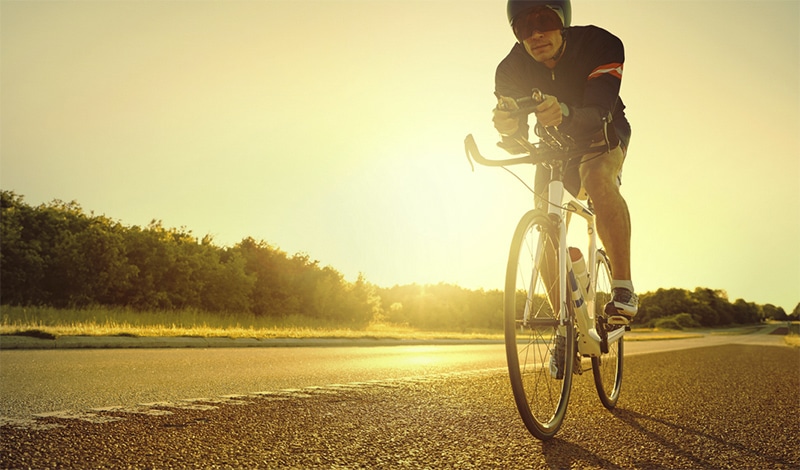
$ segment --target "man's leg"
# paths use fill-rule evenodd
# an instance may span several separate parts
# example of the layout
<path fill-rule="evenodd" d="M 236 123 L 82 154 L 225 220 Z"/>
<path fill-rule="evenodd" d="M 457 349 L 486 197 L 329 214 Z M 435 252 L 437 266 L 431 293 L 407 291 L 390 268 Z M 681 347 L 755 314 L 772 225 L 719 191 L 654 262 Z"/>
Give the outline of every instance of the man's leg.
<path fill-rule="evenodd" d="M 621 170 L 624 156 L 620 146 L 597 158 L 586 157 L 580 167 L 581 180 L 593 203 L 596 215 L 598 234 L 610 259 L 616 300 L 617 288 L 625 288 L 633 296 L 630 256 L 631 226 L 630 217 L 627 205 L 619 190 L 618 177 Z M 634 298 L 634 303 L 624 312 L 631 316 L 636 313 L 637 304 Z"/>
<path fill-rule="evenodd" d="M 587 157 L 585 162 L 581 164 L 580 169 L 582 183 L 592 201 L 596 214 L 598 234 L 606 250 L 611 262 L 614 279 L 631 279 L 630 256 L 631 222 L 627 205 L 620 192 L 617 178 L 622 167 L 623 155 L 621 149 L 618 147 L 609 153 L 596 158 Z"/>

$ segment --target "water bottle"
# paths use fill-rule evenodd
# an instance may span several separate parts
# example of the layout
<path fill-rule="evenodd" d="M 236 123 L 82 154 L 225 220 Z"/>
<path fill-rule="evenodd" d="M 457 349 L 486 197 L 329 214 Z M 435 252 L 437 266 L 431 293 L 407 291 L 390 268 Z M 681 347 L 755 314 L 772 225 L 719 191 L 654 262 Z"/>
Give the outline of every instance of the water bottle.
<path fill-rule="evenodd" d="M 574 247 L 569 247 L 569 253 L 572 264 L 573 275 L 576 281 L 577 285 L 570 286 L 573 288 L 573 299 L 582 302 L 586 297 L 589 287 L 589 278 L 584 259 L 580 250 Z M 579 286 L 579 289 L 575 289 Z"/>

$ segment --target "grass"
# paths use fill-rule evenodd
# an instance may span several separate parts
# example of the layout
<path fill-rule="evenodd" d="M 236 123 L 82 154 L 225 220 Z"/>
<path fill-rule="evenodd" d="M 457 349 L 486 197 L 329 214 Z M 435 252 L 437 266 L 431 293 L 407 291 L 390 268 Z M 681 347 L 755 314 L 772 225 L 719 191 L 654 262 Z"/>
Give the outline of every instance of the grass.
<path fill-rule="evenodd" d="M 374 322 L 364 325 L 343 326 L 339 324 L 326 323 L 298 315 L 275 318 L 257 317 L 251 314 L 229 315 L 212 314 L 196 310 L 139 312 L 130 309 L 101 307 L 82 309 L 58 309 L 47 307 L 19 307 L 1 306 L 0 311 L 0 335 L 15 335 L 49 339 L 65 336 L 167 337 L 240 338 L 268 339 L 272 338 L 405 339 L 482 339 L 503 340 L 503 331 L 482 330 L 468 331 L 426 331 L 404 325 L 381 322 Z M 681 339 L 701 337 L 707 334 L 747 334 L 757 330 L 759 326 L 742 326 L 738 327 L 712 330 L 706 329 L 671 330 L 634 327 L 631 334 L 626 335 L 626 341 Z M 785 336 L 787 344 L 800 346 L 800 323 L 793 323 L 789 335 Z"/>
<path fill-rule="evenodd" d="M 343 326 L 339 324 L 320 322 L 297 314 L 280 318 L 265 318 L 252 315 L 221 315 L 192 310 L 161 312 L 142 312 L 121 308 L 58 309 L 47 307 L 17 307 L 1 306 L 0 311 L 0 335 L 16 335 L 52 339 L 62 336 L 179 337 L 197 337 L 256 338 L 260 339 L 279 338 L 339 338 L 356 339 L 363 338 L 386 339 L 502 339 L 502 333 L 495 331 L 476 331 L 456 332 L 419 330 L 408 326 L 381 322 L 375 322 L 364 325 Z"/>

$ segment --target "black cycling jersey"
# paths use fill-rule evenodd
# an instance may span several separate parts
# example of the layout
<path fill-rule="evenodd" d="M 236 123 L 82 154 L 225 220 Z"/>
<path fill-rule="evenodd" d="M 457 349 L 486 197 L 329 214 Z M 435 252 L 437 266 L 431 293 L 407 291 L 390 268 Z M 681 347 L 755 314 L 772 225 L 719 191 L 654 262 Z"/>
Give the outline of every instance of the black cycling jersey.
<path fill-rule="evenodd" d="M 562 56 L 552 70 L 532 58 L 522 44 L 517 43 L 497 67 L 495 82 L 495 94 L 517 99 L 530 96 L 532 89 L 537 88 L 546 94 L 554 96 L 569 107 L 569 114 L 559 126 L 559 130 L 579 140 L 588 139 L 602 129 L 602 118 L 611 112 L 613 128 L 626 148 L 630 137 L 630 126 L 625 116 L 623 103 L 619 96 L 624 59 L 624 48 L 621 40 L 607 31 L 595 26 L 569 27 L 565 33 L 565 48 Z M 528 138 L 528 123 L 523 119 L 519 130 Z"/>

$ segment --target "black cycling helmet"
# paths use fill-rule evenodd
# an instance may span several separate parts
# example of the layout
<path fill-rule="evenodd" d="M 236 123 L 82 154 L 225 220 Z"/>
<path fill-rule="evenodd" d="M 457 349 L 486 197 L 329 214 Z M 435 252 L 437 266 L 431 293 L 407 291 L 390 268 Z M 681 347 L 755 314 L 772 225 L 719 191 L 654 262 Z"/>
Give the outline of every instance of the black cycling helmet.
<path fill-rule="evenodd" d="M 571 5 L 570 0 L 509 0 L 507 6 L 507 13 L 509 24 L 513 26 L 514 20 L 522 14 L 536 7 L 546 6 L 558 10 L 562 13 L 564 28 L 568 28 L 571 24 Z"/>

